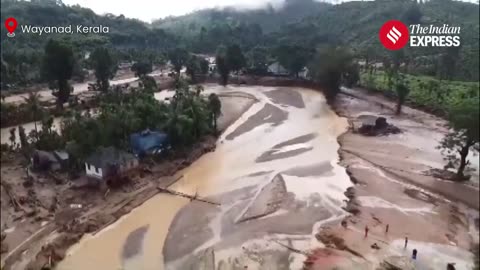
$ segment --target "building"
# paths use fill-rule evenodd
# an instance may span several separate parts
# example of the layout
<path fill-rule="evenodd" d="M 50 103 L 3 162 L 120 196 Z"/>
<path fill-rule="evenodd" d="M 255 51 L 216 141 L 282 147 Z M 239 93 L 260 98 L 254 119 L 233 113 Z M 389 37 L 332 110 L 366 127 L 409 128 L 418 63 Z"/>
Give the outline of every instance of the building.
<path fill-rule="evenodd" d="M 135 133 L 130 136 L 130 145 L 132 149 L 134 154 L 138 157 L 143 157 L 147 155 L 152 155 L 161 153 L 165 149 L 169 148 L 169 143 L 167 134 L 161 132 L 146 130 L 139 133 Z"/>
<path fill-rule="evenodd" d="M 31 156 L 31 160 L 32 168 L 37 171 L 56 171 L 68 168 L 69 162 L 69 154 L 62 150 L 58 150 L 50 152 L 38 150 L 35 150 Z"/>
<path fill-rule="evenodd" d="M 133 169 L 137 168 L 139 164 L 138 159 L 134 155 L 124 151 L 119 150 L 113 147 L 101 147 L 94 153 L 87 158 L 85 163 L 86 175 L 89 177 L 101 180 L 106 180 L 112 177 L 119 176 Z"/>
<path fill-rule="evenodd" d="M 61 165 L 53 153 L 45 151 L 37 150 L 35 150 L 32 155 L 31 158 L 32 168 L 37 171 L 56 171 L 61 169 Z"/>
<path fill-rule="evenodd" d="M 286 76 L 290 75 L 289 71 L 282 66 L 279 62 L 272 63 L 274 64 L 269 65 L 267 69 L 270 74 L 277 76 Z"/>

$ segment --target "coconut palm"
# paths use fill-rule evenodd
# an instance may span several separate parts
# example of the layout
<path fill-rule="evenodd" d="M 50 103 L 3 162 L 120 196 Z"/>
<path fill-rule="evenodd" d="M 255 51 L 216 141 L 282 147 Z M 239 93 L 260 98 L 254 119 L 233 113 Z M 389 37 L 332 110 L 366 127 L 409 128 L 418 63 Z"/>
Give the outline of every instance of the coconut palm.
<path fill-rule="evenodd" d="M 32 114 L 32 118 L 34 122 L 35 130 L 36 134 L 38 134 L 37 123 L 37 119 L 41 118 L 40 117 L 39 113 L 41 112 L 40 98 L 40 94 L 37 92 L 32 91 L 28 93 L 28 94 L 24 99 L 28 111 Z"/>

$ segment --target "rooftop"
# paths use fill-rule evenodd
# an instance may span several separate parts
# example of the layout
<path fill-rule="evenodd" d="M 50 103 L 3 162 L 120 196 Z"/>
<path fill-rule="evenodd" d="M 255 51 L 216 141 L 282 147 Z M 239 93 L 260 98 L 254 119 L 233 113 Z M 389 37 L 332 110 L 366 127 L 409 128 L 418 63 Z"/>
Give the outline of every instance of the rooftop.
<path fill-rule="evenodd" d="M 86 163 L 94 166 L 97 168 L 103 168 L 109 165 L 124 165 L 129 161 L 137 159 L 133 154 L 120 150 L 110 146 L 111 147 L 102 147 L 100 148 L 86 159 Z"/>

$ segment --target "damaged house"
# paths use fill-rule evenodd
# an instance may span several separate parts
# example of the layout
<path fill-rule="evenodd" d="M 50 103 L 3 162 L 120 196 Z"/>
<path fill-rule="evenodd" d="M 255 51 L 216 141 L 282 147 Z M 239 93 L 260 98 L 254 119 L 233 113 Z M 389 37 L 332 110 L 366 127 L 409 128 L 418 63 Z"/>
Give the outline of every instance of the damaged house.
<path fill-rule="evenodd" d="M 68 153 L 64 151 L 59 150 L 50 152 L 39 150 L 35 150 L 31 156 L 31 160 L 32 168 L 37 171 L 56 171 L 65 169 L 68 167 L 69 157 Z"/>
<path fill-rule="evenodd" d="M 85 164 L 86 174 L 88 177 L 100 180 L 104 180 L 106 181 L 116 177 L 120 177 L 129 171 L 137 168 L 139 164 L 138 160 L 133 154 L 117 149 L 113 147 L 101 147 L 94 153 L 87 158 Z"/>

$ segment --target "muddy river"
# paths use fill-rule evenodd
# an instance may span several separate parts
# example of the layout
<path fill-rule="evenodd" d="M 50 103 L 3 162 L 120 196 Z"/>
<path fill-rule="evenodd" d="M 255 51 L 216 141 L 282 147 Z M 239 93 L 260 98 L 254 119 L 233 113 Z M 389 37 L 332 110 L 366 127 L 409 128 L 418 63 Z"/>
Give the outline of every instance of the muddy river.
<path fill-rule="evenodd" d="M 315 91 L 304 89 L 257 87 L 230 87 L 208 86 L 208 91 L 223 92 L 245 92 L 254 96 L 259 100 L 223 133 L 214 152 L 207 154 L 179 174 L 184 177 L 170 188 L 180 192 L 194 194 L 221 203 L 221 207 L 163 194 L 154 197 L 95 236 L 88 235 L 70 249 L 65 260 L 58 265 L 58 270 L 93 269 L 117 270 L 156 269 L 211 269 L 212 264 L 222 269 L 238 269 L 227 267 L 240 264 L 258 270 L 261 264 L 250 258 L 242 258 L 241 249 L 246 245 L 255 245 L 263 251 L 272 250 L 272 263 L 282 263 L 285 268 L 297 268 L 302 262 L 288 254 L 285 258 L 275 251 L 282 247 L 268 240 L 273 236 L 298 242 L 308 248 L 316 242 L 312 234 L 323 222 L 335 220 L 344 216 L 345 212 L 341 209 L 346 198 L 343 193 L 352 184 L 344 169 L 338 165 L 338 149 L 337 136 L 346 130 L 348 121 L 337 116 L 326 104 L 323 95 Z M 287 203 L 275 204 L 279 196 L 289 198 Z M 212 249 L 215 249 L 215 259 L 211 261 L 207 259 Z M 193 259 L 198 254 L 199 260 Z"/>

